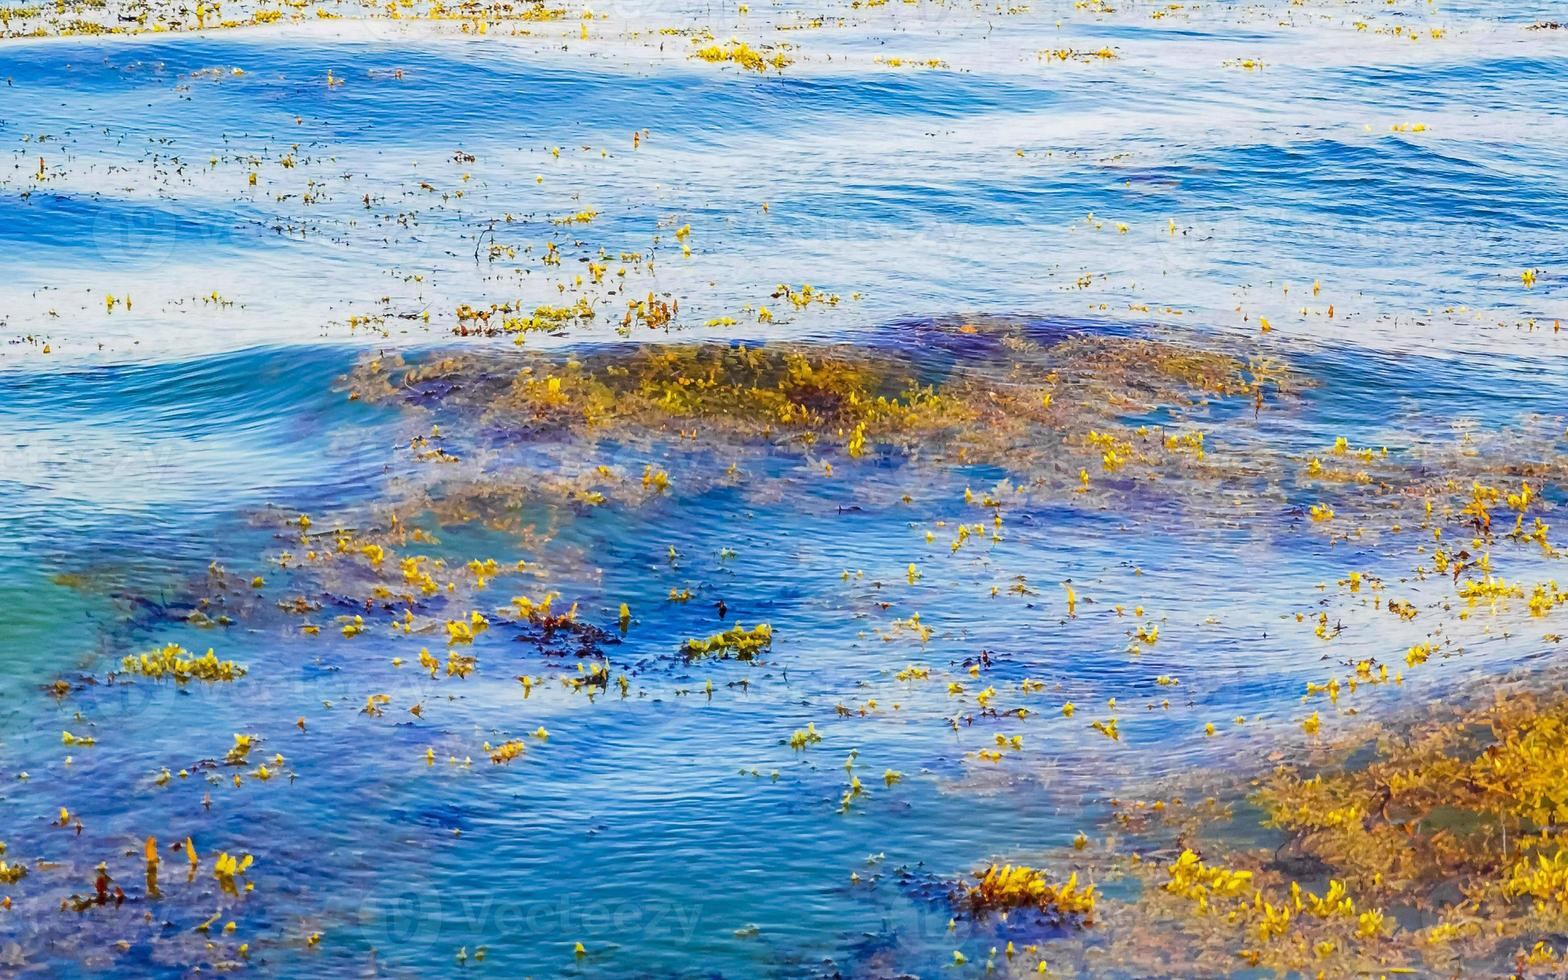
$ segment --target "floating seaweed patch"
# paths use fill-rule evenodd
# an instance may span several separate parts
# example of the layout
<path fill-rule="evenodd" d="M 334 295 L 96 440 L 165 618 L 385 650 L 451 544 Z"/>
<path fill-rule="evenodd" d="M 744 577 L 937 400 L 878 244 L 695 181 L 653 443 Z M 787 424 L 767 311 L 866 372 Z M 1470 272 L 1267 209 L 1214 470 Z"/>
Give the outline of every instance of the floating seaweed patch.
<path fill-rule="evenodd" d="M 1093 885 L 1080 885 L 1076 871 L 1064 881 L 1053 883 L 1043 871 L 1023 865 L 993 865 L 975 874 L 978 883 L 964 886 L 963 897 L 973 911 L 980 914 L 1021 909 L 1036 910 L 1055 921 L 1084 925 L 1092 923 L 1096 906 L 1096 893 Z"/>
<path fill-rule="evenodd" d="M 1342 975 L 1364 972 L 1472 972 L 1552 975 L 1559 961 L 1555 939 L 1568 915 L 1568 841 L 1560 826 L 1568 809 L 1553 781 L 1568 743 L 1568 692 L 1556 687 L 1533 694 L 1528 688 L 1412 718 L 1399 727 L 1369 726 L 1331 742 L 1315 761 L 1281 764 L 1272 772 L 1241 778 L 1202 802 L 1113 800 L 1116 826 L 1132 835 L 1120 850 L 1095 857 L 1105 876 L 1128 878 L 1140 887 L 1094 903 L 1094 951 L 1067 935 L 1047 946 L 1055 963 L 1087 963 L 1087 954 L 1134 966 L 1152 956 L 1190 971 L 1224 973 L 1242 967 Z M 978 912 L 1024 907 L 1060 894 L 1034 868 L 991 865 L 955 898 Z M 1243 813 L 1261 822 L 1264 839 L 1234 824 Z"/>
<path fill-rule="evenodd" d="M 737 622 L 732 628 L 703 639 L 689 638 L 681 649 L 686 659 L 698 659 L 706 657 L 715 657 L 722 659 L 754 660 L 762 651 L 771 647 L 774 632 L 769 624 L 759 624 L 749 630 Z"/>
<path fill-rule="evenodd" d="M 124 657 L 121 671 L 154 679 L 167 679 L 183 684 L 195 679 L 210 682 L 233 681 L 245 675 L 246 668 L 228 660 L 220 660 L 212 649 L 198 657 L 176 644 L 169 644 L 154 652 Z"/>

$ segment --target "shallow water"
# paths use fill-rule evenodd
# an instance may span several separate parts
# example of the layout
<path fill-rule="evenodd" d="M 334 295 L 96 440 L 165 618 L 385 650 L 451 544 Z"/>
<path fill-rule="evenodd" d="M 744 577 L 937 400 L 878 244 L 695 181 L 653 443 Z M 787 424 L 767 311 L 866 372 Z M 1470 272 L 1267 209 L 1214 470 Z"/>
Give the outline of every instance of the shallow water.
<path fill-rule="evenodd" d="M 7 860 L 38 863 L 0 918 L 0 959 L 62 975 L 108 968 L 170 976 L 239 957 L 268 972 L 449 973 L 460 964 L 510 974 L 802 976 L 931 973 L 961 948 L 978 964 L 1006 928 L 952 917 L 947 884 L 994 859 L 1036 859 L 1096 830 L 1110 801 L 1189 771 L 1249 770 L 1300 739 L 1302 686 L 1368 657 L 1397 665 L 1430 624 L 1336 603 L 1344 629 L 1330 649 L 1295 619 L 1348 595 L 1334 584 L 1358 567 L 1418 604 L 1446 602 L 1450 583 L 1416 579 L 1406 539 L 1318 533 L 1305 511 L 1335 490 L 1243 472 L 1249 461 L 1325 455 L 1336 439 L 1383 449 L 1404 473 L 1462 472 L 1457 459 L 1562 461 L 1568 388 L 1555 321 L 1568 311 L 1568 31 L 1525 29 L 1552 12 L 1490 3 L 1288 5 L 990 11 L 930 4 L 761 10 L 635 5 L 480 39 L 411 23 L 336 21 L 184 35 L 3 41 L 0 185 L 0 596 L 0 782 Z M 1255 415 L 1250 397 L 1114 412 L 1118 424 L 1197 428 L 1237 475 L 1189 490 L 1095 475 L 1091 493 L 1039 491 L 992 510 L 963 499 L 1045 470 L 878 451 L 865 460 L 759 439 L 748 445 L 614 433 L 585 442 L 521 439 L 454 403 L 348 399 L 344 377 L 371 357 L 483 352 L 494 373 L 515 368 L 513 337 L 453 336 L 457 306 L 572 304 L 582 295 L 598 314 L 524 345 L 570 357 L 672 341 L 834 342 L 896 358 L 922 383 L 971 376 L 1010 384 L 964 322 L 999 323 L 1047 346 L 1065 337 L 1147 338 L 1288 362 L 1300 384 Z M 452 490 L 407 448 L 437 422 L 462 478 L 550 478 L 606 462 L 635 482 L 646 465 L 670 470 L 673 492 L 586 508 L 528 496 L 502 526 L 426 512 L 430 555 L 530 564 L 460 601 L 490 617 L 472 676 L 429 678 L 413 664 L 422 645 L 446 659 L 445 634 L 399 635 L 347 585 L 276 564 L 308 513 L 318 534 L 383 520 L 385 501 Z M 1547 625 L 1517 609 L 1450 625 L 1463 652 L 1361 696 L 1369 718 L 1548 656 Z M 571 690 L 576 662 L 519 642 L 496 609 L 550 589 L 612 635 L 603 652 L 629 689 Z M 233 684 L 107 683 L 122 658 L 173 642 L 247 666 Z M 691 41 L 642 29 L 688 25 L 799 45 L 787 70 L 759 76 L 686 58 Z M 763 663 L 681 660 L 680 645 L 740 622 L 775 631 Z M 195 841 L 204 866 L 187 888 L 183 855 L 165 850 L 163 899 L 141 898 L 142 840 Z M 615 333 L 627 300 L 678 297 L 678 331 Z M 255 854 L 254 891 L 224 896 L 206 866 L 218 851 Z M 260 737 L 254 761 L 285 756 L 269 780 L 218 765 L 237 732 Z M 100 860 L 131 899 L 69 912 L 60 900 L 90 891 Z M 1552 560 L 1522 547 L 1496 557 L 1510 580 L 1551 578 Z M 274 606 L 305 591 L 324 605 L 313 637 Z M 1005 509 L 1000 533 L 950 551 L 955 522 L 989 522 Z M 233 625 L 202 628 L 185 620 L 197 597 L 219 598 Z M 1029 717 L 986 717 L 972 696 L 989 683 Z M 807 282 L 840 298 L 796 309 L 772 292 Z M 1037 51 L 1106 46 L 1115 60 L 1043 61 Z M 482 745 L 525 740 L 523 758 L 492 765 Z M 999 763 L 976 757 L 1000 734 L 1025 736 Z M 926 642 L 891 626 L 914 611 L 934 631 Z M 334 619 L 364 609 L 370 630 L 345 638 Z M 850 754 L 865 791 L 841 808 Z M 811 723 L 823 741 L 797 752 L 787 739 Z M 1159 641 L 1128 651 L 1137 627 L 1158 623 Z M 892 57 L 944 59 L 939 68 L 879 65 Z M 1537 506 L 1549 517 L 1562 495 L 1548 479 Z M 930 681 L 894 680 L 910 663 L 930 666 Z M 1119 741 L 1087 728 L 1119 716 Z M 777 31 L 821 12 L 827 27 Z M 517 674 L 547 677 L 525 698 Z"/>

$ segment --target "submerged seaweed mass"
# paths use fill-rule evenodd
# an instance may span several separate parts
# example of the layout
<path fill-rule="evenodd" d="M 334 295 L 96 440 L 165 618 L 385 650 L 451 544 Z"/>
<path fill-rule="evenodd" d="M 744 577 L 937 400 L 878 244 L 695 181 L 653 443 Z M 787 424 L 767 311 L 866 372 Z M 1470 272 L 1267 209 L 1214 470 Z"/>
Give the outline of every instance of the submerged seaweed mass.
<path fill-rule="evenodd" d="M 1560 365 L 1568 212 L 1568 58 L 1550 10 L 1423 0 L 1131 5 L 852 0 L 715 6 L 497 2 L 0 0 L 0 258 L 0 874 L 0 972 L 28 975 L 705 976 L 1559 976 L 1568 971 L 1568 582 L 1562 572 L 1568 480 L 1568 375 Z"/>

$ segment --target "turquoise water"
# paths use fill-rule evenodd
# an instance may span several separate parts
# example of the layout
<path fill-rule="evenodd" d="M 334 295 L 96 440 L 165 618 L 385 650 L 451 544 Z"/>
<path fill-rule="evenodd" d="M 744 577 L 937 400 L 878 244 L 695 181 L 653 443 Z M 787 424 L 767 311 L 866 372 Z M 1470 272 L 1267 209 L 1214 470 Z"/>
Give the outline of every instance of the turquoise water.
<path fill-rule="evenodd" d="M 171 976 L 238 962 L 271 973 L 768 976 L 930 974 L 963 949 L 977 973 L 990 946 L 1051 936 L 1042 923 L 950 920 L 950 883 L 994 859 L 1036 861 L 1102 829 L 1109 802 L 1186 773 L 1252 769 L 1300 735 L 1302 686 L 1368 656 L 1397 665 L 1424 626 L 1354 607 L 1332 651 L 1299 624 L 1353 567 L 1384 576 L 1401 596 L 1440 604 L 1446 582 L 1416 580 L 1407 540 L 1311 533 L 1321 488 L 1240 471 L 1212 494 L 1116 483 L 1083 495 L 1041 489 L 1007 505 L 1001 535 L 950 552 L 954 523 L 992 520 L 963 496 L 1041 473 L 1040 445 L 1019 445 L 1019 465 L 914 462 L 885 447 L 862 461 L 791 445 L 649 438 L 525 439 L 459 398 L 349 400 L 347 374 L 370 358 L 477 352 L 515 368 L 513 338 L 453 337 L 457 305 L 594 303 L 597 316 L 523 345 L 561 359 L 672 341 L 846 344 L 898 360 L 923 381 L 987 375 L 998 363 L 955 326 L 994 318 L 1034 339 L 1146 337 L 1288 361 L 1301 385 L 1253 419 L 1250 398 L 1120 413 L 1124 424 L 1200 426 L 1220 458 L 1308 457 L 1334 444 L 1385 448 L 1404 473 L 1457 467 L 1472 443 L 1481 457 L 1561 465 L 1568 386 L 1553 321 L 1568 312 L 1568 52 L 1545 7 L 1395 3 L 1109 12 L 1053 6 L 1007 16 L 959 7 L 825 8 L 845 25 L 787 33 L 799 10 L 610 9 L 579 42 L 577 14 L 526 39 L 339 22 L 182 36 L 3 42 L 0 105 L 0 326 L 0 792 L 6 860 L 32 865 L 0 919 L 0 960 L 62 976 L 113 969 Z M 420 610 L 434 631 L 406 637 L 360 604 L 362 582 L 277 565 L 308 513 L 317 534 L 370 527 L 387 500 L 440 502 L 462 478 L 528 480 L 505 524 L 424 513 L 431 556 L 529 564 L 453 601 L 489 616 L 472 676 L 429 678 L 413 664 L 422 645 L 446 659 L 441 606 Z M 1465 652 L 1357 704 L 1370 717 L 1550 655 L 1540 622 L 1454 624 Z M 509 597 L 554 591 L 575 603 L 628 690 L 571 690 L 578 661 L 503 620 Z M 684 58 L 689 41 L 637 29 L 691 23 L 800 45 L 786 72 L 761 77 Z M 233 684 L 110 683 L 121 657 L 173 643 L 247 666 Z M 675 492 L 582 509 L 529 489 L 603 463 L 629 475 L 667 468 Z M 763 663 L 682 661 L 680 644 L 741 622 L 775 631 Z M 616 332 L 627 298 L 678 297 L 680 330 Z M 254 891 L 224 895 L 208 870 L 216 851 L 254 854 Z M 238 732 L 260 738 L 250 762 L 285 757 L 268 780 L 220 764 Z M 435 424 L 461 462 L 444 478 L 407 449 Z M 90 893 L 101 861 L 129 900 L 62 912 L 61 900 Z M 143 839 L 164 847 L 162 899 L 142 897 Z M 796 309 L 770 293 L 805 281 L 841 298 Z M 1029 717 L 989 717 L 972 698 L 988 682 Z M 1549 578 L 1553 561 L 1519 548 L 1507 576 Z M 1116 60 L 1041 61 L 1039 50 L 1106 46 Z M 308 592 L 320 636 L 276 605 Z M 203 596 L 233 624 L 201 628 L 186 618 Z M 1025 736 L 998 764 L 975 758 L 1000 734 Z M 524 757 L 499 766 L 481 746 L 524 740 Z M 175 844 L 189 835 L 204 863 L 191 884 Z M 336 618 L 364 610 L 370 630 L 342 637 Z M 1129 654 L 1134 628 L 1156 622 L 1161 639 Z M 933 635 L 884 634 L 914 611 Z M 888 68 L 889 56 L 944 59 L 940 68 Z M 841 808 L 850 757 L 865 792 Z M 811 723 L 823 740 L 799 752 L 787 740 Z M 930 681 L 896 681 L 906 664 L 929 665 Z M 1086 727 L 1119 715 L 1117 742 Z M 359 710 L 376 693 L 391 696 L 383 716 Z M 1548 476 L 1541 507 L 1562 504 Z"/>

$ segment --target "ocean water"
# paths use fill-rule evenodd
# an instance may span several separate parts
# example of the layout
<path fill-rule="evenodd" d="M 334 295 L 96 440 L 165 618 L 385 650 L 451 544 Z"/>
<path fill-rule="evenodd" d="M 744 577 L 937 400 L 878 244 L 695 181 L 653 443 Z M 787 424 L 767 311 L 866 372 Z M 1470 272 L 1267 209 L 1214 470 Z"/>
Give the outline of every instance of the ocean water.
<path fill-rule="evenodd" d="M 1559 321 L 1568 311 L 1568 37 L 1548 6 L 1440 2 L 987 7 L 895 2 L 880 6 L 625 4 L 475 37 L 451 23 L 321 18 L 241 30 L 0 40 L 0 597 L 0 841 L 33 871 L 1 889 L 0 963 L 53 976 L 115 970 L 169 976 L 238 965 L 283 975 L 877 976 L 935 972 L 964 949 L 974 971 L 1007 938 L 1049 943 L 1050 928 L 955 918 L 951 883 L 994 860 L 1039 861 L 1102 829 L 1110 804 L 1186 775 L 1245 770 L 1299 742 L 1303 686 L 1368 657 L 1397 666 L 1428 625 L 1348 606 L 1332 650 L 1302 625 L 1357 567 L 1414 601 L 1441 605 L 1448 582 L 1411 575 L 1412 547 L 1394 535 L 1313 533 L 1321 487 L 1252 475 L 1246 460 L 1325 457 L 1338 437 L 1422 475 L 1471 459 L 1562 465 L 1568 392 Z M 1044 473 L 1050 453 L 1021 443 L 1029 467 L 876 451 L 863 460 L 785 445 L 612 435 L 532 442 L 457 400 L 348 397 L 356 367 L 472 355 L 495 370 L 674 343 L 825 345 L 897 359 L 914 378 L 1010 381 L 961 323 L 1033 338 L 1146 339 L 1289 363 L 1298 386 L 1255 416 L 1250 397 L 1120 413 L 1122 423 L 1196 427 L 1237 473 L 1217 491 L 1127 487 L 1020 496 L 993 537 L 949 550 L 956 524 L 993 519 L 965 496 Z M 507 568 L 461 602 L 488 617 L 470 677 L 429 676 L 416 665 L 422 645 L 447 660 L 439 608 L 415 636 L 348 582 L 280 563 L 308 513 L 316 533 L 368 531 L 394 498 L 440 541 L 404 550 Z M 1546 626 L 1517 610 L 1452 625 L 1464 653 L 1365 694 L 1357 711 L 1372 718 L 1552 656 Z M 603 631 L 601 652 L 628 687 L 572 688 L 581 661 L 520 639 L 499 609 L 549 590 Z M 669 471 L 673 492 L 567 507 L 538 487 L 596 465 Z M 121 658 L 174 643 L 246 665 L 234 683 L 116 681 Z M 459 307 L 572 305 L 583 299 L 596 313 L 550 333 L 463 336 Z M 758 73 L 692 59 L 693 40 L 664 26 L 792 45 L 785 69 Z M 680 645 L 740 622 L 774 630 L 762 662 L 683 660 Z M 441 504 L 461 480 L 521 481 L 506 521 L 464 520 Z M 1024 718 L 977 711 L 975 690 L 1043 681 Z M 678 299 L 673 328 L 617 330 L 630 299 Z M 252 891 L 223 892 L 208 868 L 215 853 L 253 854 Z M 408 450 L 424 434 L 461 458 L 446 480 Z M 92 890 L 100 861 L 129 900 L 61 909 Z M 162 899 L 141 895 L 146 837 L 164 852 Z M 1519 547 L 1507 577 L 1551 578 L 1554 559 Z M 319 636 L 277 610 L 309 589 Z M 776 293 L 808 283 L 838 300 L 795 306 Z M 222 764 L 238 732 L 258 738 L 245 769 Z M 515 737 L 526 753 L 500 765 L 483 748 Z M 986 762 L 997 736 L 1023 735 L 1023 748 Z M 189 836 L 202 859 L 190 882 L 177 844 Z M 913 612 L 933 631 L 924 641 L 893 626 Z M 1562 496 L 1547 476 L 1539 505 L 1548 518 Z M 811 724 L 822 741 L 793 750 L 789 736 Z M 350 638 L 338 626 L 361 610 L 371 628 Z M 200 598 L 230 622 L 191 622 Z M 894 678 L 909 663 L 932 669 L 923 683 Z M 745 479 L 718 479 L 733 452 Z M 1116 716 L 1119 740 L 1087 727 Z"/>

